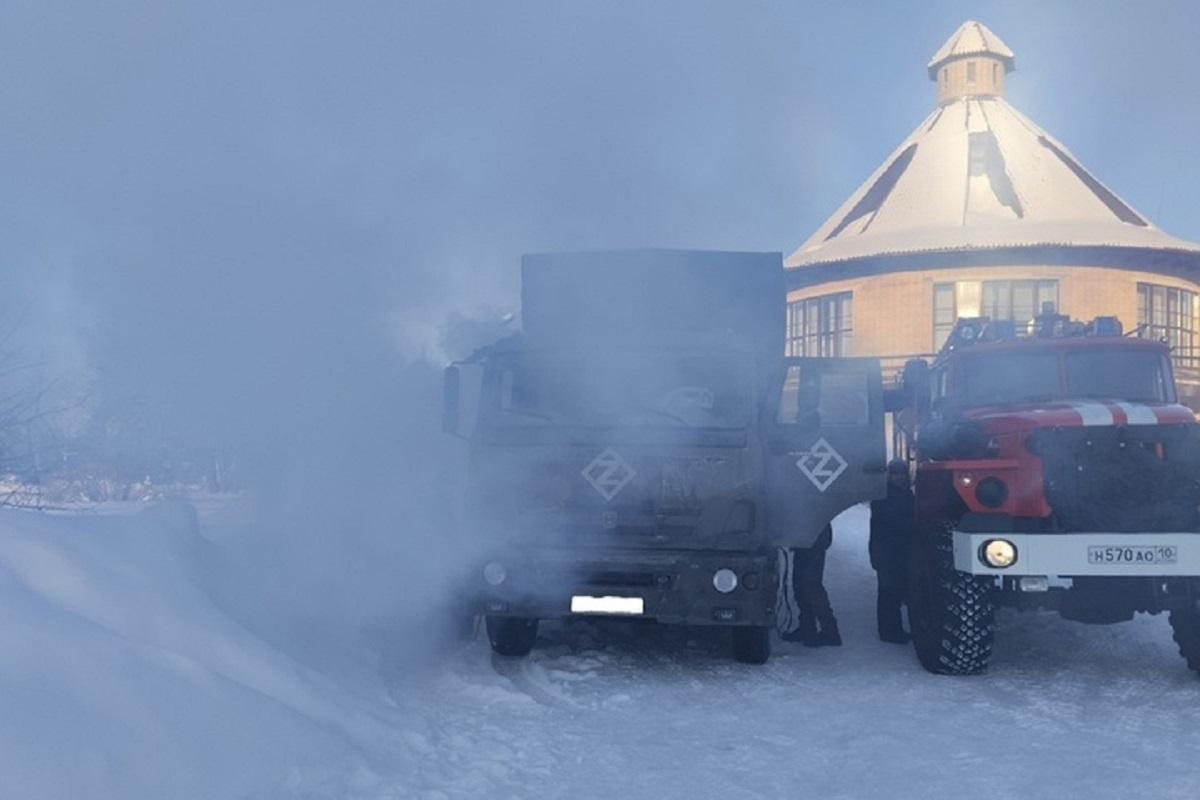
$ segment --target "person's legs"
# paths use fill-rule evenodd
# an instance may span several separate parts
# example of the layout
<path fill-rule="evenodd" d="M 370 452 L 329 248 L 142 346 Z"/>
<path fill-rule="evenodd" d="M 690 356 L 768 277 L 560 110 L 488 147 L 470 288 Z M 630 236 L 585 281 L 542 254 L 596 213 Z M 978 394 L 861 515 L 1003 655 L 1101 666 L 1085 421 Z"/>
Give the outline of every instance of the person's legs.
<path fill-rule="evenodd" d="M 880 573 L 878 583 L 877 608 L 877 620 L 878 634 L 881 641 L 902 644 L 909 641 L 909 634 L 904 630 L 901 613 L 901 607 L 904 601 L 905 592 L 903 586 L 897 586 L 893 581 L 889 581 Z"/>
<path fill-rule="evenodd" d="M 823 576 L 826 557 L 826 550 L 810 551 L 801 574 L 801 590 L 800 595 L 810 611 L 809 617 L 820 625 L 820 633 L 805 643 L 814 646 L 828 645 L 837 646 L 842 644 L 837 622 L 832 610 L 828 594 L 823 584 Z"/>
<path fill-rule="evenodd" d="M 781 621 L 779 628 L 781 638 L 787 641 L 796 641 L 807 642 L 817 635 L 816 624 L 811 603 L 804 588 L 804 574 L 811 552 L 806 549 L 791 548 L 785 551 L 784 572 L 781 581 L 784 597 Z"/>

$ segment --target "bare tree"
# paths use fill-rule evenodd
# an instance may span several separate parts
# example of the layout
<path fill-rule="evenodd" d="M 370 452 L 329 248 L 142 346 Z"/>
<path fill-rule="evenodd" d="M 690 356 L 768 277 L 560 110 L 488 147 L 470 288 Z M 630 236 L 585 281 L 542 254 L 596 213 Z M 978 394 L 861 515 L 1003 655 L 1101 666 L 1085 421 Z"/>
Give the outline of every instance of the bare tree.
<path fill-rule="evenodd" d="M 24 314 L 10 315 L 0 329 L 0 505 L 31 507 L 42 507 L 40 486 L 43 469 L 43 454 L 38 435 L 38 428 L 67 410 L 71 404 L 53 397 L 55 387 L 53 381 L 47 379 L 40 363 L 23 352 L 18 343 L 18 334 L 26 318 Z"/>

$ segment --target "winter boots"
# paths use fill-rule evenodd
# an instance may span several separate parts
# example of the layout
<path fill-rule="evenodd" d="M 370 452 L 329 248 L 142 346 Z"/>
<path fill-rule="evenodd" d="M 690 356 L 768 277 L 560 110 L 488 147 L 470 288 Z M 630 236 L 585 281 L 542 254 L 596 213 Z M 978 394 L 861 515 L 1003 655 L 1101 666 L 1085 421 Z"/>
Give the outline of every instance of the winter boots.
<path fill-rule="evenodd" d="M 808 646 L 816 646 L 810 642 L 815 642 L 818 634 L 815 618 L 807 614 L 802 614 L 799 618 L 797 627 L 790 631 L 783 632 L 779 635 L 784 641 L 795 642 L 800 642 Z"/>
<path fill-rule="evenodd" d="M 834 617 L 830 616 L 820 620 L 820 632 L 815 634 L 812 638 L 803 640 L 804 645 L 809 647 L 832 646 L 841 646 L 843 643 L 839 633 L 837 621 Z"/>
<path fill-rule="evenodd" d="M 795 630 L 780 634 L 785 641 L 802 643 L 805 647 L 841 646 L 842 642 L 836 619 L 830 615 L 820 620 L 820 626 L 818 630 L 818 620 L 810 615 L 800 617 L 800 623 Z"/>
<path fill-rule="evenodd" d="M 877 603 L 877 619 L 879 640 L 886 643 L 905 644 L 911 640 L 910 634 L 903 628 L 901 608 L 905 598 L 905 592 L 903 588 L 885 585 L 881 583 L 878 590 Z"/>

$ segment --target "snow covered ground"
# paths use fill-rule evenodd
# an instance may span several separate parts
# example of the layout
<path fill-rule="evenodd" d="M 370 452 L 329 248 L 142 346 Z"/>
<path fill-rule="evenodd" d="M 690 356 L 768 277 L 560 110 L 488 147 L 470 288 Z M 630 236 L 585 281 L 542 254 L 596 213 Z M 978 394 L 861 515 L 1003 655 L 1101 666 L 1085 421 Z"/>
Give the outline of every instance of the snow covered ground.
<path fill-rule="evenodd" d="M 450 646 L 434 657 L 379 661 L 388 634 L 375 629 L 336 659 L 318 658 L 288 634 L 264 629 L 271 616 L 228 587 L 224 554 L 232 547 L 216 509 L 205 509 L 197 528 L 186 507 L 166 505 L 140 514 L 53 515 L 0 511 L 0 795 L 21 798 L 436 798 L 1077 797 L 1193 798 L 1200 795 L 1200 683 L 1176 654 L 1165 619 L 1142 617 L 1118 627 L 1088 627 L 1043 614 L 1003 614 L 995 659 L 988 675 L 967 679 L 930 676 L 919 668 L 910 648 L 879 644 L 873 637 L 873 577 L 865 558 L 865 511 L 855 508 L 838 520 L 828 582 L 847 642 L 841 649 L 812 650 L 782 642 L 765 668 L 733 664 L 719 635 L 612 623 L 545 626 L 540 645 L 528 660 L 494 660 L 483 640 Z"/>

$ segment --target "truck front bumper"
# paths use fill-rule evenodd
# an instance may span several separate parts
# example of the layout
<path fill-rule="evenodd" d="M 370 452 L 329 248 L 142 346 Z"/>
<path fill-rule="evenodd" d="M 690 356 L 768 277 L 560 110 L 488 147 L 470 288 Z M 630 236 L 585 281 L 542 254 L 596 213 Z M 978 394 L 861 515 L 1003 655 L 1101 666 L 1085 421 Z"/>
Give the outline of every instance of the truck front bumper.
<path fill-rule="evenodd" d="M 481 614 L 545 619 L 583 616 L 641 617 L 667 623 L 702 625 L 773 625 L 777 582 L 775 552 L 711 551 L 610 551 L 534 550 L 505 553 L 481 565 L 476 574 L 476 611 Z M 719 592 L 713 582 L 718 570 L 730 570 L 737 578 L 737 585 L 729 592 Z M 502 571 L 504 580 L 493 582 Z"/>
<path fill-rule="evenodd" d="M 1103 532 L 1042 533 L 970 532 L 955 530 L 953 534 L 954 566 L 960 571 L 975 575 L 1012 576 L 1075 576 L 1142 577 L 1200 576 L 1200 533 L 1192 532 L 1119 533 Z M 997 539 L 1009 542 L 1016 549 L 1016 560 L 1006 568 L 993 567 L 984 560 L 983 553 L 988 543 Z"/>

